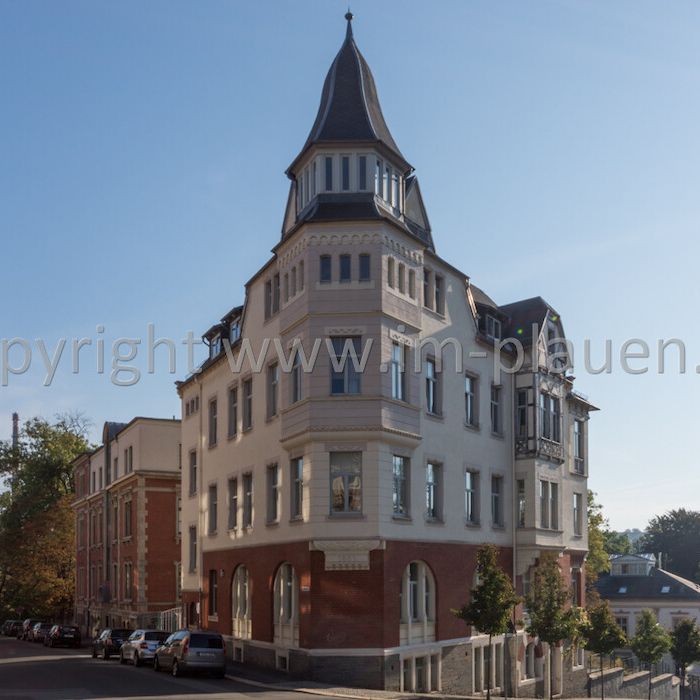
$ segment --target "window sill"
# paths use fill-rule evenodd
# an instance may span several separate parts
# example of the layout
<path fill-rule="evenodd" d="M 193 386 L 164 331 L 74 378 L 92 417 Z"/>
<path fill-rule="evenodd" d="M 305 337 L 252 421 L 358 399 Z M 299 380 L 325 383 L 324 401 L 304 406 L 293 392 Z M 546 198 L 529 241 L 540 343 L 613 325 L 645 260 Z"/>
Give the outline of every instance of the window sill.
<path fill-rule="evenodd" d="M 231 441 L 238 437 L 238 432 L 235 433 L 227 435 L 227 440 L 230 441 Z"/>
<path fill-rule="evenodd" d="M 445 524 L 443 519 L 438 517 L 439 518 L 434 518 L 426 517 L 425 519 L 425 523 L 431 525 L 443 525 Z"/>
<path fill-rule="evenodd" d="M 238 526 L 234 526 L 232 527 L 228 527 L 227 530 L 228 533 L 236 533 L 238 530 Z"/>
<path fill-rule="evenodd" d="M 188 493 L 188 497 L 191 498 L 197 496 L 197 491 L 191 491 Z"/>
<path fill-rule="evenodd" d="M 279 412 L 274 414 L 266 416 L 266 424 L 274 422 L 279 416 Z"/>
<path fill-rule="evenodd" d="M 209 622 L 218 622 L 218 614 L 213 614 L 215 615 L 209 615 L 207 619 L 208 619 Z"/>
<path fill-rule="evenodd" d="M 481 524 L 479 520 L 469 520 L 465 518 L 465 527 L 474 529 L 475 528 L 480 528 Z"/>
<path fill-rule="evenodd" d="M 403 514 L 393 513 L 392 516 L 392 520 L 397 522 L 406 523 L 412 523 L 412 517 L 408 514 Z"/>
<path fill-rule="evenodd" d="M 503 432 L 495 432 L 492 430 L 490 434 L 492 438 L 498 439 L 500 440 L 504 440 L 505 436 Z"/>
<path fill-rule="evenodd" d="M 426 417 L 437 421 L 444 421 L 444 417 L 443 414 L 439 413 L 435 413 L 428 411 L 426 411 Z"/>
<path fill-rule="evenodd" d="M 272 520 L 267 520 L 266 523 L 266 527 L 277 527 L 281 524 L 280 523 L 279 519 L 276 519 Z"/>
<path fill-rule="evenodd" d="M 244 427 L 241 429 L 242 434 L 246 434 L 252 431 L 253 428 L 252 423 L 250 426 Z"/>
<path fill-rule="evenodd" d="M 473 423 L 465 422 L 464 425 L 465 429 L 467 429 L 474 432 L 480 432 L 480 425 L 477 423 Z"/>
<path fill-rule="evenodd" d="M 300 516 L 295 516 L 289 519 L 289 523 L 292 524 L 297 524 L 305 522 L 303 516 L 299 515 Z"/>
<path fill-rule="evenodd" d="M 326 517 L 331 520 L 340 519 L 365 519 L 366 516 L 361 512 L 332 512 Z"/>
<path fill-rule="evenodd" d="M 501 531 L 505 531 L 505 524 L 501 523 L 492 523 L 492 529 L 494 530 Z"/>
<path fill-rule="evenodd" d="M 132 535 L 129 535 L 122 538 L 121 541 L 123 544 L 126 543 L 130 543 L 132 540 Z"/>
<path fill-rule="evenodd" d="M 575 533 L 572 535 L 572 539 L 581 540 L 583 539 L 583 534 L 581 533 Z"/>
<path fill-rule="evenodd" d="M 207 536 L 211 538 L 216 537 L 218 533 L 215 529 L 214 531 L 211 531 L 207 532 Z"/>
<path fill-rule="evenodd" d="M 218 444 L 219 443 L 215 442 L 213 443 L 209 443 L 207 447 L 208 447 L 209 450 L 216 448 Z"/>

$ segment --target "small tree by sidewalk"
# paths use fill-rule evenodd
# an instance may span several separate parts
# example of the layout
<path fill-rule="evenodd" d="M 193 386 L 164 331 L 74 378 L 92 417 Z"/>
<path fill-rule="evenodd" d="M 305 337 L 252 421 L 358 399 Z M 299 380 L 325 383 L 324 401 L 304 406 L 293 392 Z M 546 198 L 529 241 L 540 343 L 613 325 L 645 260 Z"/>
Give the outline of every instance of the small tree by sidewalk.
<path fill-rule="evenodd" d="M 658 663 L 661 659 L 671 648 L 671 637 L 658 623 L 652 611 L 647 609 L 642 611 L 637 623 L 636 632 L 630 643 L 632 650 L 639 660 L 649 666 L 649 676 L 648 699 L 651 700 L 652 682 L 652 666 Z"/>
<path fill-rule="evenodd" d="M 624 632 L 617 624 L 607 601 L 598 599 L 587 611 L 588 623 L 583 634 L 586 648 L 591 652 L 599 655 L 600 667 L 601 700 L 604 700 L 603 656 L 611 653 L 617 648 L 623 647 L 627 641 Z"/>
<path fill-rule="evenodd" d="M 694 662 L 700 660 L 700 632 L 694 620 L 688 619 L 684 619 L 678 623 L 671 633 L 671 648 L 670 650 L 679 672 L 681 680 L 681 692 L 684 692 L 687 667 Z"/>
<path fill-rule="evenodd" d="M 549 672 L 550 700 L 553 696 L 553 647 L 565 639 L 569 639 L 575 636 L 577 615 L 567 604 L 570 599 L 570 591 L 565 585 L 556 555 L 546 552 L 540 558 L 539 564 L 535 569 L 533 580 L 526 602 L 530 623 L 527 629 L 528 633 L 547 643 L 549 647 Z"/>
<path fill-rule="evenodd" d="M 480 632 L 489 635 L 489 651 L 487 669 L 487 700 L 490 700 L 491 692 L 492 636 L 507 633 L 512 610 L 519 600 L 515 593 L 510 579 L 498 564 L 498 548 L 492 545 L 484 545 L 477 551 L 477 568 L 478 584 L 472 589 L 469 603 L 461 608 L 451 612 Z"/>

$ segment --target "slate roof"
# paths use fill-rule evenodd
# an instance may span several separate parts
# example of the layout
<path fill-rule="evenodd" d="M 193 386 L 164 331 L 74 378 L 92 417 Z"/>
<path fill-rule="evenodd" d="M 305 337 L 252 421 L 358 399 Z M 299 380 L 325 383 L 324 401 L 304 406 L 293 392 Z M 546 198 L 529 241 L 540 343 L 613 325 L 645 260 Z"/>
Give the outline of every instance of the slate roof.
<path fill-rule="evenodd" d="M 665 600 L 682 601 L 695 601 L 700 602 L 700 585 L 662 569 L 654 568 L 649 575 L 616 575 L 604 574 L 599 577 L 595 585 L 601 597 L 613 601 L 635 600 L 640 599 L 661 601 Z M 668 587 L 667 593 L 661 591 Z"/>
<path fill-rule="evenodd" d="M 533 323 L 536 327 L 538 337 L 548 311 L 552 311 L 556 315 L 554 311 L 540 296 L 500 306 L 500 310 L 508 316 L 510 320 L 506 329 L 507 335 L 518 339 L 526 345 L 533 340 Z"/>
<path fill-rule="evenodd" d="M 351 22 L 352 14 L 348 12 L 346 37 L 326 76 L 317 115 L 303 148 L 288 170 L 292 169 L 303 153 L 313 144 L 350 141 L 359 142 L 379 142 L 391 151 L 410 169 L 388 128 L 382 112 L 373 76 L 369 67 L 354 41 Z"/>

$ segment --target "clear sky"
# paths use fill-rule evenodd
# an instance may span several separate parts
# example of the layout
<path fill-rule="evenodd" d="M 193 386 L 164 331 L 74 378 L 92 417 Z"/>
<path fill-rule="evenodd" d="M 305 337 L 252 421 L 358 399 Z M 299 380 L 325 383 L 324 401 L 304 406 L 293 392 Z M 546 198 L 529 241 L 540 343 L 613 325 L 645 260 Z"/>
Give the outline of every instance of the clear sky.
<path fill-rule="evenodd" d="M 700 222 L 700 3 L 679 1 L 669 5 L 641 0 L 559 2 L 378 2 L 353 1 L 355 39 L 374 72 L 385 117 L 396 140 L 420 178 L 438 253 L 465 272 L 500 304 L 540 294 L 557 309 L 576 348 L 577 387 L 601 407 L 590 426 L 590 481 L 614 527 L 644 527 L 650 516 L 678 506 L 700 509 L 700 475 L 696 444 L 700 349 L 697 288 Z M 313 2 L 31 1 L 0 0 L 0 338 L 44 339 L 51 356 L 60 338 L 93 337 L 93 346 L 83 348 L 80 374 L 71 373 L 70 340 L 51 387 L 42 387 L 45 371 L 35 345 L 32 369 L 0 386 L 0 438 L 9 437 L 12 409 L 26 417 L 80 409 L 98 425 L 139 415 L 171 416 L 180 412 L 173 381 L 185 375 L 184 345 L 179 347 L 177 373 L 169 375 L 165 349 L 157 349 L 155 374 L 148 375 L 144 349 L 135 362 L 144 372 L 135 387 L 116 387 L 110 382 L 109 345 L 118 336 L 146 338 L 148 323 L 155 323 L 155 335 L 181 339 L 189 329 L 198 335 L 242 300 L 243 286 L 279 238 L 288 182 L 284 171 L 303 144 L 317 109 L 324 76 L 344 37 L 346 3 L 326 0 Z M 627 338 L 643 338 L 653 347 L 650 373 L 628 376 L 616 360 L 611 374 L 591 375 L 583 369 L 583 338 L 590 338 L 594 363 L 601 364 L 606 339 L 611 338 L 614 358 Z M 679 376 L 672 352 L 665 375 L 656 372 L 656 342 L 675 336 L 687 345 L 688 373 Z M 107 342 L 106 373 L 96 374 L 96 339 L 101 335 Z M 8 359 L 18 367 L 23 352 L 15 346 Z"/>

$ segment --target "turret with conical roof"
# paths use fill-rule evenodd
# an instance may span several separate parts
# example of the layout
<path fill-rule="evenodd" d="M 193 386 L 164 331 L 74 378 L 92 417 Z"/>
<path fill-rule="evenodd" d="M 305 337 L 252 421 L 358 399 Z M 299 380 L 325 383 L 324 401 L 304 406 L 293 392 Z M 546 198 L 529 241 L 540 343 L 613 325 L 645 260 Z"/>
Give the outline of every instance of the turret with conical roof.
<path fill-rule="evenodd" d="M 367 220 L 386 219 L 433 248 L 429 224 L 411 166 L 400 151 L 385 121 L 370 68 L 354 40 L 352 25 L 353 16 L 349 11 L 345 16 L 347 23 L 345 39 L 326 76 L 317 115 L 302 149 L 286 171 L 292 182 L 283 228 L 283 239 L 304 223 L 349 220 Z M 409 212 L 421 215 L 412 217 Z"/>

